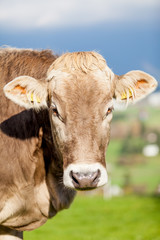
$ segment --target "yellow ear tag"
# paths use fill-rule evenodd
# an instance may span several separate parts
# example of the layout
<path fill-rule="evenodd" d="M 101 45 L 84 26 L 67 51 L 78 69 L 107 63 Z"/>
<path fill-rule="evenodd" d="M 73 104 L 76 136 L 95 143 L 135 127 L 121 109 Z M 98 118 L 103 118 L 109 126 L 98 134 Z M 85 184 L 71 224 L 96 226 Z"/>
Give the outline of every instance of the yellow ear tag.
<path fill-rule="evenodd" d="M 34 102 L 33 95 L 33 91 L 31 94 L 27 94 L 29 98 L 32 103 Z M 37 104 L 38 103 L 40 103 L 41 102 L 39 97 L 36 97 Z"/>
<path fill-rule="evenodd" d="M 126 100 L 127 99 L 127 95 L 125 91 L 121 96 L 121 100 Z M 129 98 L 133 97 L 131 90 L 129 88 Z"/>
<path fill-rule="evenodd" d="M 40 103 L 41 102 L 39 97 L 36 97 L 37 103 Z"/>
<path fill-rule="evenodd" d="M 33 93 L 31 93 L 30 98 L 31 102 L 35 102 L 33 100 Z"/>

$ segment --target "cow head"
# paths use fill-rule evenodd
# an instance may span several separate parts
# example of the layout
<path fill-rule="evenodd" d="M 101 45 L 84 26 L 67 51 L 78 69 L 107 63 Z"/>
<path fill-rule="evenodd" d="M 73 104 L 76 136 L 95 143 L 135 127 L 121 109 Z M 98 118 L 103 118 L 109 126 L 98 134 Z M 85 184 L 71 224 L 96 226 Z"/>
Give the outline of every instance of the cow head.
<path fill-rule="evenodd" d="M 60 153 L 63 159 L 63 169 L 64 167 L 63 181 L 64 185 L 71 188 L 80 189 L 90 189 L 104 185 L 107 181 L 107 176 L 105 160 L 105 155 L 110 137 L 110 124 L 115 103 L 126 105 L 137 101 L 144 97 L 155 89 L 157 84 L 155 79 L 151 76 L 141 71 L 132 71 L 122 76 L 118 76 L 113 73 L 102 56 L 95 52 L 79 52 L 75 53 L 67 53 L 61 56 L 52 64 L 48 70 L 47 76 L 45 81 L 40 81 L 28 76 L 21 76 L 8 83 L 4 88 L 5 95 L 14 102 L 26 108 L 34 108 L 38 110 L 42 108 L 48 108 L 53 138 L 57 149 Z"/>

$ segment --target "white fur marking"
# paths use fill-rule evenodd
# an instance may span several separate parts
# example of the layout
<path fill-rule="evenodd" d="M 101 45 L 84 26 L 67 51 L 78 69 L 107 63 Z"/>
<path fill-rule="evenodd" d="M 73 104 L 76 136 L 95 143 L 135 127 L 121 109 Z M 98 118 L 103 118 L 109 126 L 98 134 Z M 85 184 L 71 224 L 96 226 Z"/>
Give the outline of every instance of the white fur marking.
<path fill-rule="evenodd" d="M 15 214 L 18 214 L 23 207 L 24 209 L 25 203 L 25 201 L 20 198 L 16 195 L 15 196 L 11 198 L 7 201 L 6 201 L 5 205 L 0 213 L 0 223 L 4 222 L 7 219 Z"/>

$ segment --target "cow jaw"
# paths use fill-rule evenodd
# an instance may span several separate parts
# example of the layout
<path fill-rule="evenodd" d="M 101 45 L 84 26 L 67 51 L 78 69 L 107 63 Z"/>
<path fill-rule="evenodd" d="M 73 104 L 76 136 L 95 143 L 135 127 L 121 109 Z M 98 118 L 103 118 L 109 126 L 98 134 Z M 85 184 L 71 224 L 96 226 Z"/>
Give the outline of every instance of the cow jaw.
<path fill-rule="evenodd" d="M 74 163 L 76 164 L 71 164 L 67 166 L 68 167 L 64 170 L 63 181 L 63 182 L 65 186 L 70 188 L 74 188 L 78 190 L 88 190 L 96 188 L 102 186 L 107 183 L 108 179 L 108 177 L 106 169 L 102 164 L 98 163 L 87 164 L 83 163 Z"/>

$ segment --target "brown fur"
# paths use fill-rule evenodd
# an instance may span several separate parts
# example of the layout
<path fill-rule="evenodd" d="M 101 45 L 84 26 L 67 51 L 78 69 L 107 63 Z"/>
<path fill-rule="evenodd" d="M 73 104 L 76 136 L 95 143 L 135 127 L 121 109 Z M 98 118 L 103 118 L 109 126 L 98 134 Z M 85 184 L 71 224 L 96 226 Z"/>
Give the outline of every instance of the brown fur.
<path fill-rule="evenodd" d="M 75 52 L 73 53 L 67 53 L 59 57 L 51 66 L 48 71 L 49 90 L 53 89 L 50 95 L 60 103 L 60 107 L 63 109 L 62 114 L 62 118 L 67 121 L 66 128 L 68 140 L 64 143 L 58 142 L 58 146 L 62 146 L 61 152 L 63 156 L 63 164 L 65 169 L 70 163 L 77 163 L 80 161 L 85 161 L 85 163 L 92 163 L 99 162 L 105 167 L 105 151 L 109 141 L 110 133 L 109 125 L 106 132 L 100 127 L 107 110 L 107 105 L 112 99 L 114 92 L 114 75 L 111 70 L 107 67 L 105 59 L 99 54 L 95 52 Z M 66 75 L 62 76 L 64 72 Z M 63 99 L 63 101 L 58 100 Z"/>
<path fill-rule="evenodd" d="M 38 113 L 33 110 L 26 110 L 13 103 L 4 96 L 2 89 L 6 83 L 18 76 L 23 75 L 28 75 L 40 79 L 44 78 L 49 67 L 57 57 L 52 54 L 51 51 L 40 51 L 5 49 L 0 49 L 0 74 L 1 86 L 0 99 L 1 125 L 0 140 L 1 138 L 0 151 L 1 155 L 0 162 L 0 217 L 0 223 L 5 226 L 20 230 L 29 230 L 37 228 L 41 225 L 50 217 L 56 214 L 56 212 L 69 206 L 74 196 L 74 190 L 65 189 L 62 183 L 63 170 L 62 165 L 59 161 L 56 162 L 56 155 L 52 139 L 49 119 L 48 115 L 48 111 L 44 110 L 38 112 Z M 43 185 L 47 183 L 45 191 L 50 192 L 47 200 L 47 196 L 43 205 L 39 198 L 43 198 L 44 190 L 43 188 L 40 192 L 37 189 Z M 7 216 L 3 215 L 3 211 L 5 208 L 9 208 L 10 200 L 14 206 L 12 206 Z"/>
<path fill-rule="evenodd" d="M 66 110 L 62 112 L 64 113 L 64 119 L 67 115 L 67 131 L 70 136 L 71 141 L 67 141 L 65 145 L 63 145 L 64 152 L 63 157 L 64 168 L 68 166 L 71 163 L 79 161 L 80 158 L 78 152 L 79 151 L 84 153 L 86 158 L 85 161 L 94 162 L 101 162 L 105 167 L 105 149 L 108 144 L 107 140 L 109 140 L 109 128 L 107 132 L 103 132 L 103 129 L 97 127 L 102 122 L 105 112 L 101 112 L 101 108 L 107 110 L 106 106 L 108 102 L 112 100 L 112 95 L 109 86 L 105 85 L 101 82 L 97 80 L 93 75 L 87 74 L 87 75 L 78 73 L 80 74 L 73 74 L 64 84 L 63 80 L 63 89 L 60 93 L 57 88 L 57 93 L 64 102 L 61 106 Z M 67 84 L 70 80 L 73 84 Z"/>
<path fill-rule="evenodd" d="M 40 79 L 44 78 L 49 67 L 57 57 L 57 56 L 53 55 L 51 51 L 49 50 L 38 51 L 26 50 L 21 50 L 6 48 L 1 48 L 0 51 L 0 90 L 1 88 L 0 95 L 0 107 L 1 113 L 0 118 L 0 122 L 9 117 L 21 111 L 21 108 L 9 101 L 8 100 L 4 95 L 3 91 L 2 90 L 5 85 L 16 77 L 23 75 L 30 75 L 30 76 L 35 78 Z"/>

